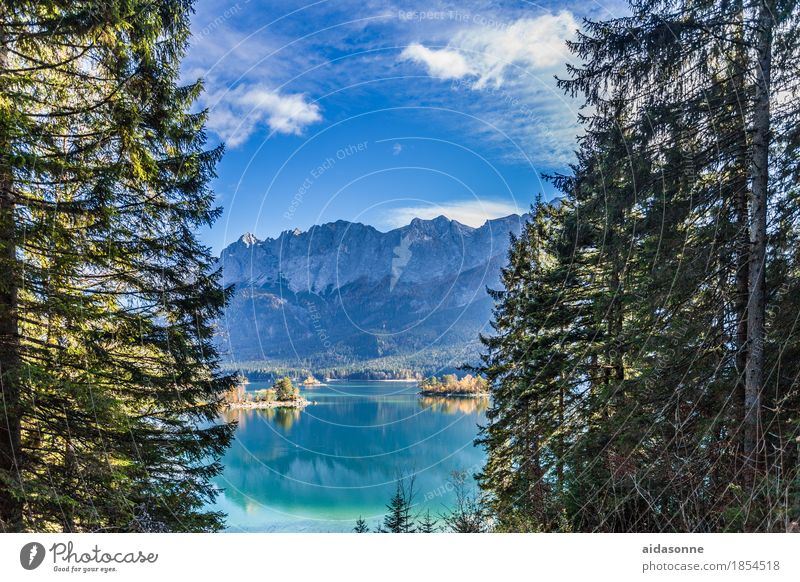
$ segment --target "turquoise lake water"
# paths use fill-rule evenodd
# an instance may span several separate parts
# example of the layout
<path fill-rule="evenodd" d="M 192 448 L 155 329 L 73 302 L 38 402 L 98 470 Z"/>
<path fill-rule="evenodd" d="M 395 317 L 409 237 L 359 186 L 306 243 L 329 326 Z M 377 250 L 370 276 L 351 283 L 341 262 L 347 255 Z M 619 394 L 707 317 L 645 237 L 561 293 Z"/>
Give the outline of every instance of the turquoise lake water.
<path fill-rule="evenodd" d="M 228 531 L 291 531 L 324 532 L 351 531 L 357 518 L 362 515 L 372 527 L 382 520 L 386 504 L 394 492 L 397 474 L 416 474 L 416 510 L 430 509 L 432 514 L 440 513 L 453 501 L 448 481 L 453 470 L 465 470 L 472 474 L 482 467 L 484 452 L 473 445 L 479 423 L 484 424 L 487 399 L 420 398 L 415 382 L 387 382 L 343 381 L 301 390 L 304 396 L 315 403 L 302 410 L 286 409 L 229 411 L 226 416 L 239 422 L 234 442 L 223 459 L 224 473 L 215 482 L 224 490 L 214 506 L 227 514 Z M 264 389 L 268 384 L 253 382 L 248 385 L 248 390 Z"/>

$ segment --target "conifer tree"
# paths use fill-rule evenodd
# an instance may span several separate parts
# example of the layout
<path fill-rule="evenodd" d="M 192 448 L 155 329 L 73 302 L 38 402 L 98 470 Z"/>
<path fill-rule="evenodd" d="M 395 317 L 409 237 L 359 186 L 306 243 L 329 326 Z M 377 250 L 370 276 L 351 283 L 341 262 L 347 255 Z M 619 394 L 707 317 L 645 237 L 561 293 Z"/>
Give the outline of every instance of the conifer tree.
<path fill-rule="evenodd" d="M 496 293 L 495 333 L 487 339 L 483 370 L 492 385 L 493 403 L 481 439 L 489 454 L 481 480 L 501 529 L 623 531 L 785 530 L 796 515 L 797 376 L 785 356 L 797 346 L 795 320 L 788 317 L 797 266 L 791 240 L 796 240 L 796 153 L 798 44 L 794 34 L 798 13 L 795 2 L 669 2 L 647 0 L 632 2 L 630 17 L 588 23 L 571 47 L 580 62 L 560 84 L 571 95 L 584 98 L 591 107 L 571 175 L 553 177 L 563 196 L 551 217 L 537 211 L 521 238 L 513 242 L 502 290 Z"/>
<path fill-rule="evenodd" d="M 221 395 L 234 385 L 234 378 L 218 373 L 212 326 L 226 299 L 210 250 L 197 241 L 196 230 L 212 223 L 219 213 L 208 185 L 223 149 L 205 149 L 204 113 L 190 111 L 202 85 L 179 86 L 179 63 L 187 42 L 191 4 L 177 1 L 33 2 L 10 0 L 0 7 L 0 263 L 0 375 L 2 383 L 0 442 L 0 526 L 1 530 L 136 531 L 155 523 L 158 530 L 201 531 L 221 528 L 221 516 L 205 508 L 216 492 L 209 479 L 221 470 L 217 460 L 231 438 L 232 427 L 217 420 Z"/>
<path fill-rule="evenodd" d="M 357 520 L 353 530 L 354 533 L 369 533 L 369 527 L 364 519 L 360 516 Z"/>
<path fill-rule="evenodd" d="M 437 530 L 436 520 L 432 516 L 429 508 L 420 518 L 417 527 L 417 533 L 435 533 Z"/>
<path fill-rule="evenodd" d="M 539 202 L 532 210 L 532 217 L 517 240 L 512 238 L 508 266 L 501 273 L 504 289 L 490 292 L 497 304 L 493 324 L 493 334 L 481 338 L 486 348 L 481 371 L 493 387 L 491 407 L 487 413 L 489 424 L 482 429 L 478 443 L 486 447 L 489 453 L 486 465 L 479 477 L 482 487 L 490 492 L 489 503 L 502 528 L 535 531 L 546 527 L 549 517 L 545 492 L 547 461 L 542 452 L 557 428 L 552 423 L 557 418 L 546 413 L 558 408 L 559 403 L 552 389 L 569 363 L 569 353 L 564 350 L 559 325 L 572 318 L 574 305 L 563 292 L 555 256 L 558 237 L 559 219 L 564 209 Z"/>
<path fill-rule="evenodd" d="M 383 530 L 389 533 L 414 533 L 416 530 L 414 524 L 414 518 L 412 511 L 415 493 L 414 490 L 415 478 L 413 475 L 409 477 L 402 476 L 397 479 L 395 494 L 392 497 L 386 507 L 388 511 L 384 517 Z"/>

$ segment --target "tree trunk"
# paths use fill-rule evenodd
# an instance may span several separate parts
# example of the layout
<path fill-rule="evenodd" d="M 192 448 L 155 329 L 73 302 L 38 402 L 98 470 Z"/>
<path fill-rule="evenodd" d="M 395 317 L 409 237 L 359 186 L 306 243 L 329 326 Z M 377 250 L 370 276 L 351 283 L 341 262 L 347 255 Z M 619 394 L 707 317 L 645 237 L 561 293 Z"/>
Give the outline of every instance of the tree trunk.
<path fill-rule="evenodd" d="M 756 80 L 753 117 L 751 210 L 750 221 L 750 267 L 748 319 L 748 346 L 745 391 L 744 432 L 743 442 L 746 477 L 751 483 L 757 469 L 759 457 L 763 452 L 763 436 L 761 432 L 761 394 L 764 382 L 765 298 L 765 272 L 767 237 L 766 229 L 769 176 L 770 108 L 770 75 L 773 26 L 772 1 L 763 0 L 757 4 L 755 49 L 756 53 Z"/>
<path fill-rule="evenodd" d="M 566 451 L 565 440 L 565 385 L 567 380 L 562 374 L 560 378 L 559 385 L 558 414 L 558 456 L 556 468 L 557 486 L 559 495 L 563 495 L 564 489 L 564 456 Z"/>
<path fill-rule="evenodd" d="M 736 416 L 743 419 L 745 410 L 746 374 L 748 359 L 748 310 L 750 286 L 749 194 L 748 181 L 748 152 L 746 120 L 740 110 L 733 118 L 733 129 L 735 133 L 734 170 L 734 178 L 732 184 L 732 194 L 734 205 L 736 235 L 734 244 L 736 292 L 734 302 L 734 310 L 736 318 L 735 344 L 736 352 L 735 364 L 736 376 Z M 742 32 L 736 36 L 740 42 L 737 46 L 734 67 L 735 102 L 744 105 L 748 99 L 745 84 L 746 68 L 746 54 L 742 45 L 744 41 L 744 23 L 741 22 Z M 744 435 L 740 435 L 739 442 L 743 443 Z"/>
<path fill-rule="evenodd" d="M 20 348 L 17 324 L 18 303 L 15 232 L 15 207 L 12 190 L 13 180 L 10 155 L 10 123 L 0 123 L 0 273 L 0 361 L 0 451 L 0 530 L 8 532 L 21 530 L 22 518 L 22 503 L 17 494 L 20 468 L 19 461 L 21 437 L 19 376 Z M 0 26 L 0 71 L 7 69 L 7 34 Z M 7 114 L 1 118 L 9 119 Z"/>

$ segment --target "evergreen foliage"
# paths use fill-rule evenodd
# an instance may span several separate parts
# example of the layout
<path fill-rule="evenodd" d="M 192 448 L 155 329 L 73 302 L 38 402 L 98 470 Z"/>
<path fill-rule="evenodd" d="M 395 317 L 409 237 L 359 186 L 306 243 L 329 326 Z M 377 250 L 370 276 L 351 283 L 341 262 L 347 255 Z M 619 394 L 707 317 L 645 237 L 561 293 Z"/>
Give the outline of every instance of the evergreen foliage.
<path fill-rule="evenodd" d="M 494 333 L 484 337 L 484 362 L 478 369 L 490 382 L 493 402 L 479 440 L 488 450 L 488 461 L 479 478 L 501 531 L 786 531 L 798 518 L 798 360 L 790 355 L 798 349 L 797 174 L 798 81 L 797 4 L 791 1 L 671 2 L 644 0 L 631 2 L 631 16 L 587 24 L 571 48 L 580 61 L 559 84 L 571 95 L 583 97 L 589 108 L 572 173 L 550 177 L 564 195 L 556 204 L 537 203 L 527 226 L 512 246 L 501 290 L 495 291 Z"/>
<path fill-rule="evenodd" d="M 435 533 L 439 530 L 435 520 L 432 516 L 429 508 L 425 513 L 421 515 L 418 521 L 417 529 L 418 533 Z"/>
<path fill-rule="evenodd" d="M 214 258 L 194 234 L 219 217 L 208 184 L 223 148 L 205 149 L 205 112 L 191 112 L 202 85 L 179 86 L 179 64 L 188 39 L 191 3 L 180 1 L 36 2 L 5 0 L 0 7 L 0 271 L 0 371 L 2 386 L 0 437 L 0 531 L 71 531 L 214 530 L 222 527 L 222 517 L 205 506 L 217 494 L 209 479 L 220 471 L 218 460 L 231 438 L 232 426 L 218 423 L 217 413 L 222 395 L 235 384 L 234 376 L 220 375 L 212 325 L 230 293 L 222 289 Z"/>
<path fill-rule="evenodd" d="M 415 478 L 413 475 L 407 478 L 403 476 L 397 479 L 396 490 L 386 507 L 388 511 L 384 518 L 383 527 L 382 531 L 390 533 L 413 533 L 416 531 L 412 509 L 414 503 L 415 489 Z"/>

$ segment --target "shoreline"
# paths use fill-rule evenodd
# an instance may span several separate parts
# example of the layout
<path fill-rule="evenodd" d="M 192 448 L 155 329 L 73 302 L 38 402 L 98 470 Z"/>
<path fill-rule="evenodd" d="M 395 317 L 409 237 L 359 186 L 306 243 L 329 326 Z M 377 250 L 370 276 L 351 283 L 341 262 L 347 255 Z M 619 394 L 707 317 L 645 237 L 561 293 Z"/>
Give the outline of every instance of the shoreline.
<path fill-rule="evenodd" d="M 452 392 L 419 391 L 418 394 L 420 396 L 431 397 L 472 398 L 476 398 L 489 397 L 490 393 L 486 392 L 474 393 Z"/>
<path fill-rule="evenodd" d="M 285 401 L 248 401 L 228 404 L 228 409 L 237 409 L 241 410 L 254 409 L 294 408 L 301 409 L 314 403 L 304 398 L 297 399 L 299 400 Z"/>
<path fill-rule="evenodd" d="M 328 382 L 371 382 L 394 383 L 406 383 L 419 382 L 419 379 L 360 379 L 338 378 L 328 380 Z"/>

